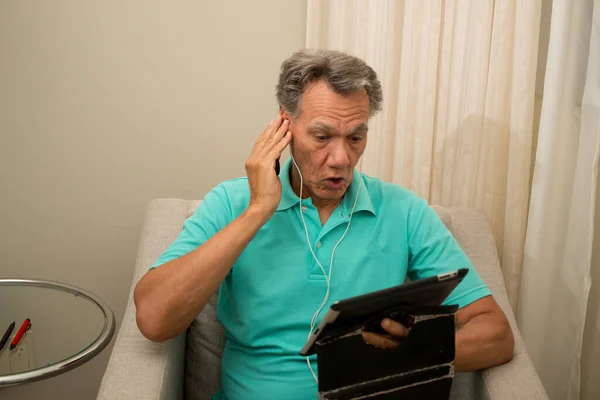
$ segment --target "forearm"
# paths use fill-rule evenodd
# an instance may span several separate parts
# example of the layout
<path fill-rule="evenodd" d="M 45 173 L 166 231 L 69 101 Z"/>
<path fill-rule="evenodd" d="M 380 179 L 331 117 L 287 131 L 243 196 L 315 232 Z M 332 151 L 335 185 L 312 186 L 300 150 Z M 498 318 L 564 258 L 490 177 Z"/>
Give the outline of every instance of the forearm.
<path fill-rule="evenodd" d="M 459 372 L 465 372 L 479 370 L 487 368 L 507 362 L 511 360 L 514 346 L 514 340 L 510 326 L 505 318 L 500 318 L 493 313 L 483 313 L 472 318 L 462 326 L 459 327 L 456 333 L 456 346 L 455 369 Z"/>
<path fill-rule="evenodd" d="M 229 272 L 237 259 L 260 228 L 269 219 L 264 213 L 250 206 L 246 211 L 194 251 L 149 271 L 140 281 L 134 290 L 134 299 L 136 306 L 136 319 L 141 332 L 148 338 L 155 341 L 163 341 L 178 335 L 188 327 L 198 313 L 202 310 Z"/>

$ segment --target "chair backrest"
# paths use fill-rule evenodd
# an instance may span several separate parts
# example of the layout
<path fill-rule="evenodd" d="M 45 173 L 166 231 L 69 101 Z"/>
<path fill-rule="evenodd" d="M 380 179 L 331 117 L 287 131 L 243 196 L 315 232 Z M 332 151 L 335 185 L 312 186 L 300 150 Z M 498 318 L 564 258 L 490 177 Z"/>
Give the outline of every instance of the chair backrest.
<path fill-rule="evenodd" d="M 224 328 L 216 318 L 217 300 L 217 293 L 215 293 L 208 304 L 192 323 L 187 332 L 185 372 L 185 383 L 186 399 L 197 400 L 209 400 L 214 393 L 220 388 L 221 376 L 221 357 L 225 343 Z M 490 250 L 490 239 L 493 243 L 493 237 L 485 218 L 471 210 L 451 210 L 441 207 L 433 207 L 442 221 L 455 237 L 463 249 L 467 254 L 486 283 L 495 294 L 497 290 L 505 290 L 499 268 L 495 246 Z M 454 382 L 451 398 L 462 399 L 476 398 L 472 393 L 481 393 L 476 387 L 482 384 L 480 373 L 459 374 Z M 479 239 L 474 242 L 468 239 L 479 234 L 488 236 L 483 242 Z M 194 211 L 201 201 L 195 201 L 190 208 L 190 216 Z M 461 217 L 462 221 L 456 221 L 455 215 Z M 482 247 L 487 248 L 482 255 Z"/>

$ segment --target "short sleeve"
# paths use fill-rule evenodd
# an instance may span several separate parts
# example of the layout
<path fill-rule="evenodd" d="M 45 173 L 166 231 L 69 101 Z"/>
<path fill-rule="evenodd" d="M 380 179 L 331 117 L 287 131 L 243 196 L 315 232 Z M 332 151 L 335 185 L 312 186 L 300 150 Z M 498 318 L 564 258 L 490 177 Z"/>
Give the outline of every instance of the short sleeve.
<path fill-rule="evenodd" d="M 205 197 L 193 215 L 188 218 L 184 223 L 182 230 L 177 238 L 150 268 L 154 268 L 180 257 L 196 249 L 231 222 L 232 216 L 231 208 L 228 200 L 227 191 L 220 185 L 211 190 Z"/>
<path fill-rule="evenodd" d="M 418 199 L 413 204 L 409 212 L 408 223 L 409 259 L 408 273 L 410 280 L 416 280 L 468 267 L 469 271 L 462 281 L 448 297 L 444 303 L 445 305 L 456 304 L 461 308 L 481 298 L 491 295 L 489 288 L 485 285 L 467 256 L 433 209 L 422 199 Z"/>

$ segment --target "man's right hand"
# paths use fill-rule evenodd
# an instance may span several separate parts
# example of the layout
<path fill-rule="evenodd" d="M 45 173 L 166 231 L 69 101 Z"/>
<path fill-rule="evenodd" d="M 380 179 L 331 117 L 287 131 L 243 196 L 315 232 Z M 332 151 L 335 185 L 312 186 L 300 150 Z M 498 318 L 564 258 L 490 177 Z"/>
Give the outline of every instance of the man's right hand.
<path fill-rule="evenodd" d="M 289 127 L 289 120 L 283 118 L 278 114 L 277 118 L 270 123 L 256 142 L 250 157 L 246 160 L 245 167 L 247 173 L 250 190 L 250 206 L 259 210 L 269 218 L 273 215 L 279 204 L 281 199 L 282 191 L 281 182 L 275 171 L 275 163 L 280 157 L 283 151 L 291 141 L 292 137 Z"/>

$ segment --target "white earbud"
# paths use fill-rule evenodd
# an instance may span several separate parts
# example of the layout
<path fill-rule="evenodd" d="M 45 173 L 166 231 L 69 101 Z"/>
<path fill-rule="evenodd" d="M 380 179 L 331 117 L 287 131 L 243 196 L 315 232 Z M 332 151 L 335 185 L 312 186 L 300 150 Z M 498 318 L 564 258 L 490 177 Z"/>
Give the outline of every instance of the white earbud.
<path fill-rule="evenodd" d="M 362 184 L 362 177 L 361 177 L 353 206 L 349 216 L 349 220 L 345 231 L 334 247 L 331 256 L 329 268 L 329 273 L 326 273 L 325 270 L 317 258 L 311 245 L 307 228 L 302 209 L 303 178 L 300 170 L 292 154 L 291 158 L 300 176 L 300 214 L 306 236 L 307 243 L 310 251 L 314 259 L 320 268 L 326 280 L 327 288 L 325 296 L 320 306 L 311 319 L 310 329 L 308 335 L 309 339 L 316 325 L 318 317 L 323 308 L 327 303 L 330 291 L 330 286 L 332 269 L 335 251 L 344 238 L 349 229 Z M 316 382 L 318 383 L 318 379 L 311 365 L 308 355 L 306 358 L 308 366 Z M 362 160 L 361 158 L 360 168 L 362 171 Z"/>

